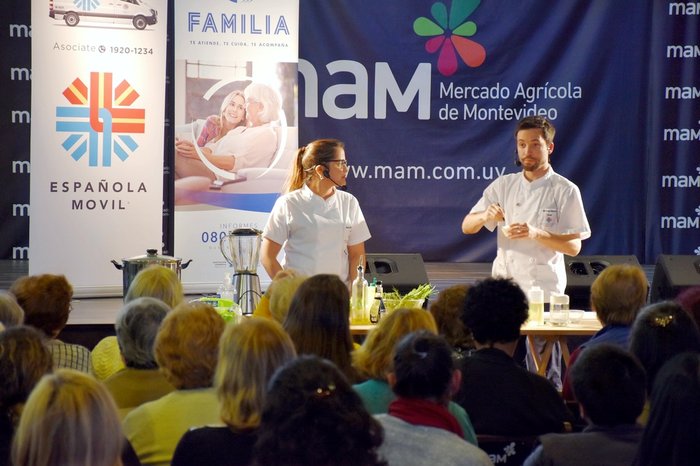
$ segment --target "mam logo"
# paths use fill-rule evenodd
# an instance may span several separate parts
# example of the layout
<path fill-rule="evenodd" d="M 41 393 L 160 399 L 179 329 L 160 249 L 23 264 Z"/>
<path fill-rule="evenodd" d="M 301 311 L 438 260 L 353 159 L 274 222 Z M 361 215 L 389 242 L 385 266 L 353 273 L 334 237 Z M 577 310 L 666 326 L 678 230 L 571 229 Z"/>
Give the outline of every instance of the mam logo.
<path fill-rule="evenodd" d="M 113 89 L 112 73 L 91 72 L 89 87 L 78 77 L 62 92 L 72 106 L 56 107 L 56 131 L 70 133 L 61 145 L 76 162 L 88 154 L 88 164 L 92 167 L 101 166 L 109 168 L 112 164 L 112 153 L 124 162 L 139 146 L 130 134 L 143 134 L 145 130 L 145 109 L 129 108 L 139 96 L 126 79 Z"/>
<path fill-rule="evenodd" d="M 424 47 L 430 53 L 438 53 L 438 59 L 437 66 L 440 73 L 445 76 L 451 76 L 458 70 L 457 54 L 468 67 L 478 67 L 485 61 L 486 51 L 482 45 L 468 38 L 476 34 L 477 26 L 473 21 L 466 20 L 473 13 L 480 4 L 480 0 L 452 0 L 449 14 L 445 4 L 441 2 L 434 3 L 431 8 L 432 19 L 424 17 L 420 17 L 415 20 L 413 26 L 414 32 L 420 37 L 430 37 Z"/>

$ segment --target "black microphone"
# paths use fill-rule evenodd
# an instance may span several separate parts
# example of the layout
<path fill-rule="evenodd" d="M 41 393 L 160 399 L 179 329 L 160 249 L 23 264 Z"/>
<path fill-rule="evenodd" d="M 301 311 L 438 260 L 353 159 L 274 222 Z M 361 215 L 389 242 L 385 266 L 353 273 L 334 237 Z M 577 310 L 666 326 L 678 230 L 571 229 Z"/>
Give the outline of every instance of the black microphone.
<path fill-rule="evenodd" d="M 522 165 L 522 163 L 520 162 L 517 150 L 515 152 L 515 157 L 514 162 L 517 167 L 523 166 Z"/>
<path fill-rule="evenodd" d="M 336 186 L 338 188 L 342 190 L 346 190 L 347 188 L 347 186 L 341 185 L 336 182 L 330 175 L 329 169 L 326 167 L 323 172 L 323 175 L 327 178 L 331 180 Z"/>

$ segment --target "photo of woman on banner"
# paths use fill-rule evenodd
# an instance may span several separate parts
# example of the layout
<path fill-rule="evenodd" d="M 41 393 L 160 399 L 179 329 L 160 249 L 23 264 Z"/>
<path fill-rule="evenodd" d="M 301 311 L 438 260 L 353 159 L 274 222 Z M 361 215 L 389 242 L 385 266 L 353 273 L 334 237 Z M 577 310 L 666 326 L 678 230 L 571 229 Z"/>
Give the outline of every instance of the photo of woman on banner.
<path fill-rule="evenodd" d="M 177 139 L 176 144 L 175 173 L 178 180 L 194 177 L 208 177 L 207 184 L 218 179 L 233 179 L 223 172 L 235 173 L 244 168 L 265 168 L 270 166 L 278 144 L 277 135 L 273 127 L 279 119 L 281 108 L 281 100 L 277 91 L 266 84 L 253 82 L 246 87 L 242 95 L 234 91 L 222 107 L 221 117 L 222 123 L 217 135 L 212 138 L 203 132 L 212 132 L 211 125 L 208 129 L 206 123 L 198 138 L 198 142 L 210 139 L 202 148 L 187 139 Z M 192 184 L 200 184 L 204 180 L 190 180 Z M 246 125 L 239 124 L 246 117 Z M 244 98 L 245 108 L 242 107 Z"/>

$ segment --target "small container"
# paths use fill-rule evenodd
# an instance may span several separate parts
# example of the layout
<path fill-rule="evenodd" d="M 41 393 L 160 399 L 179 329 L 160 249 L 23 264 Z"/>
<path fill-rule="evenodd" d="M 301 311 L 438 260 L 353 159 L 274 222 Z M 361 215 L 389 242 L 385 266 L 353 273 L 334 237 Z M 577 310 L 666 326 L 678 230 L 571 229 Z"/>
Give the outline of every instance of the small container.
<path fill-rule="evenodd" d="M 570 321 L 569 310 L 569 296 L 565 294 L 555 293 L 550 294 L 550 302 L 549 323 L 555 326 L 563 326 L 568 325 Z"/>
<path fill-rule="evenodd" d="M 529 309 L 528 316 L 529 321 L 540 325 L 544 325 L 544 291 L 538 286 L 532 286 L 528 292 Z"/>

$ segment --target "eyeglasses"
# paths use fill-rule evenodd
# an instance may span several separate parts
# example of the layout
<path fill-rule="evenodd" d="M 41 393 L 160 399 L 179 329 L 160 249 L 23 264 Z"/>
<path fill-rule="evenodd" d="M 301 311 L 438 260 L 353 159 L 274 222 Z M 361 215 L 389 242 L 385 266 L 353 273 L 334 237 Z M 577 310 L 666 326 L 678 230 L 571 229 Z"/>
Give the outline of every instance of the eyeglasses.
<path fill-rule="evenodd" d="M 329 160 L 326 162 L 331 163 L 332 161 L 334 164 L 335 162 L 337 167 L 343 169 L 348 167 L 348 163 L 346 159 L 332 159 L 334 160 Z"/>

